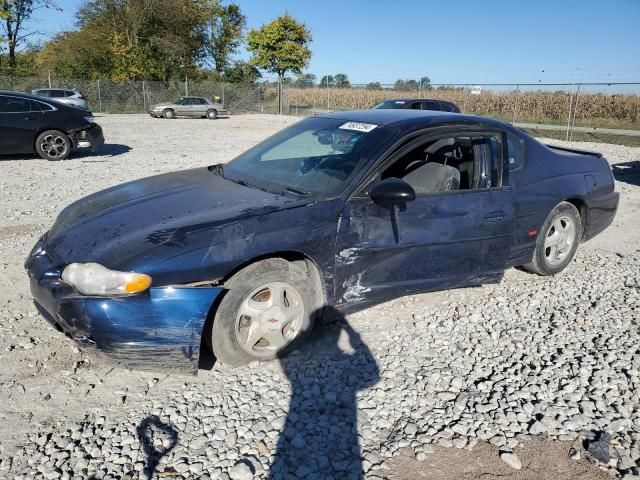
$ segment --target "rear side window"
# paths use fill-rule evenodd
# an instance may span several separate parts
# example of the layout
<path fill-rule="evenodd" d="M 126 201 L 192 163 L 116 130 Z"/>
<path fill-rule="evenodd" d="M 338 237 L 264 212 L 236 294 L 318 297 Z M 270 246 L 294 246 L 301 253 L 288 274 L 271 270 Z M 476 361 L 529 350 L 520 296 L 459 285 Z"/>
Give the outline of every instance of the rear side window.
<path fill-rule="evenodd" d="M 511 132 L 507 132 L 507 150 L 509 166 L 510 171 L 516 170 L 522 167 L 524 163 L 524 143 L 522 139 L 516 135 Z"/>
<path fill-rule="evenodd" d="M 67 97 L 71 97 L 75 95 L 75 92 L 71 91 L 67 91 L 69 90 L 65 91 L 64 92 L 64 96 Z"/>
<path fill-rule="evenodd" d="M 428 101 L 424 102 L 423 103 L 423 109 L 426 110 L 439 111 L 441 110 L 440 105 L 438 102 Z"/>
<path fill-rule="evenodd" d="M 444 104 L 441 104 L 441 108 L 443 112 L 453 112 L 453 108 L 449 105 L 447 104 L 442 103 Z"/>
<path fill-rule="evenodd" d="M 60 98 L 65 97 L 65 91 L 61 90 L 50 90 L 50 97 L 55 98 Z"/>
<path fill-rule="evenodd" d="M 0 96 L 0 113 L 18 113 L 27 112 L 31 110 L 30 105 L 30 101 L 26 99 L 16 97 L 6 96 Z"/>
<path fill-rule="evenodd" d="M 53 109 L 51 106 L 45 103 L 33 100 L 31 100 L 31 110 L 34 111 L 52 111 Z"/>

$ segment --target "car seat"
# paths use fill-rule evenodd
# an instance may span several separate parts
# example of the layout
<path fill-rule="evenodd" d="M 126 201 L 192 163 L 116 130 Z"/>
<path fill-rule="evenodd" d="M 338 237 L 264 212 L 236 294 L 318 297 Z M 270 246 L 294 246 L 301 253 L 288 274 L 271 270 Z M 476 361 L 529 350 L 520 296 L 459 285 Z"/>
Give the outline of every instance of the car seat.
<path fill-rule="evenodd" d="M 451 166 L 441 164 L 433 162 L 428 162 L 413 169 L 403 176 L 403 180 L 413 187 L 416 193 L 433 193 L 443 191 L 458 190 L 460 183 L 460 174 L 459 170 Z"/>

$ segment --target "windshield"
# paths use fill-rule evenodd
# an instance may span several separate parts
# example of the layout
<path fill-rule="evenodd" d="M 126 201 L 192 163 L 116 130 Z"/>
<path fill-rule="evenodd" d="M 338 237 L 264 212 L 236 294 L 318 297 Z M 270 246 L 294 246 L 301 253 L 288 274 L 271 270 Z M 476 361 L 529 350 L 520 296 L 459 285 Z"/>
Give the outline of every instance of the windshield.
<path fill-rule="evenodd" d="M 406 106 L 407 102 L 402 100 L 386 100 L 374 106 L 373 109 L 401 109 L 406 108 Z"/>
<path fill-rule="evenodd" d="M 239 156 L 224 166 L 223 173 L 225 178 L 276 193 L 328 197 L 338 194 L 352 175 L 379 151 L 380 147 L 391 135 L 388 130 L 377 125 L 329 118 L 316 118 L 303 120 L 283 130 Z"/>

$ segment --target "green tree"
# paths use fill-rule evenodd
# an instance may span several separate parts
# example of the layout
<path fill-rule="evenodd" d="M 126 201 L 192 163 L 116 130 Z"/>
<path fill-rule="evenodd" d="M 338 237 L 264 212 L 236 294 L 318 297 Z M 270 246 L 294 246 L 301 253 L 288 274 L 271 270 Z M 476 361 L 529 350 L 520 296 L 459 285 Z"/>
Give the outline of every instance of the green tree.
<path fill-rule="evenodd" d="M 380 82 L 371 82 L 366 85 L 366 89 L 371 90 L 382 90 L 382 84 L 381 86 Z"/>
<path fill-rule="evenodd" d="M 211 16 L 207 30 L 207 44 L 206 49 L 213 62 L 215 71 L 220 75 L 228 69 L 232 55 L 235 54 L 242 41 L 242 34 L 246 24 L 246 17 L 241 11 L 239 6 L 233 2 L 225 6 L 220 3 L 220 0 L 211 0 Z"/>
<path fill-rule="evenodd" d="M 221 79 L 226 82 L 233 83 L 244 83 L 251 84 L 256 82 L 261 76 L 260 71 L 254 66 L 242 61 L 237 61 L 223 72 Z"/>
<path fill-rule="evenodd" d="M 16 64 L 16 51 L 28 38 L 38 32 L 28 27 L 34 13 L 41 8 L 57 8 L 52 0 L 0 0 L 0 48 L 4 49 L 6 43 L 6 49 L 8 52 L 9 66 L 13 68 Z"/>
<path fill-rule="evenodd" d="M 78 30 L 61 34 L 46 44 L 39 59 L 41 65 L 61 75 L 67 75 L 118 80 L 133 80 L 146 79 L 167 81 L 175 78 L 196 77 L 202 74 L 201 63 L 206 54 L 206 28 L 211 16 L 209 0 L 92 0 L 83 5 L 77 13 Z"/>
<path fill-rule="evenodd" d="M 317 77 L 313 74 L 308 73 L 299 75 L 293 83 L 295 87 L 302 88 L 309 88 L 315 86 L 316 78 Z"/>
<path fill-rule="evenodd" d="M 394 90 L 405 90 L 405 81 L 401 79 L 399 79 L 394 82 Z"/>
<path fill-rule="evenodd" d="M 423 90 L 432 90 L 433 88 L 431 84 L 430 78 L 427 76 L 423 76 L 420 80 L 420 88 Z"/>
<path fill-rule="evenodd" d="M 319 85 L 320 87 L 324 87 L 326 88 L 330 87 L 335 86 L 335 80 L 333 76 L 331 75 L 326 75 L 321 78 Z"/>
<path fill-rule="evenodd" d="M 335 86 L 343 88 L 347 88 L 351 86 L 347 75 L 342 73 L 339 73 L 335 75 Z"/>
<path fill-rule="evenodd" d="M 259 68 L 278 75 L 280 82 L 287 72 L 298 74 L 307 66 L 312 53 L 308 44 L 313 40 L 307 26 L 286 13 L 258 29 L 251 29 L 246 37 L 247 49 L 252 55 L 249 63 Z"/>
<path fill-rule="evenodd" d="M 417 81 L 412 79 L 407 79 L 409 80 L 405 80 L 404 87 L 408 90 L 418 90 L 418 83 Z"/>

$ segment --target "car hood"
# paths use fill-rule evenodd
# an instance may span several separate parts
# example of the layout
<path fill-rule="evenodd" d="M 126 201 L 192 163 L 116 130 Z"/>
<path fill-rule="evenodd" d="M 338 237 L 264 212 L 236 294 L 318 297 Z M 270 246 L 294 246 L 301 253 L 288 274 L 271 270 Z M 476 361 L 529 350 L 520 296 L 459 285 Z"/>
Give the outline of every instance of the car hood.
<path fill-rule="evenodd" d="M 116 186 L 88 196 L 68 206 L 61 212 L 46 238 L 47 249 L 66 263 L 79 262 L 96 262 L 115 269 L 152 262 L 159 248 L 166 246 L 186 249 L 190 243 L 190 236 L 203 236 L 227 224 L 306 204 L 307 200 L 278 195 L 234 183 L 207 168 L 199 168 L 150 177 Z"/>

